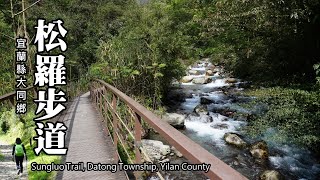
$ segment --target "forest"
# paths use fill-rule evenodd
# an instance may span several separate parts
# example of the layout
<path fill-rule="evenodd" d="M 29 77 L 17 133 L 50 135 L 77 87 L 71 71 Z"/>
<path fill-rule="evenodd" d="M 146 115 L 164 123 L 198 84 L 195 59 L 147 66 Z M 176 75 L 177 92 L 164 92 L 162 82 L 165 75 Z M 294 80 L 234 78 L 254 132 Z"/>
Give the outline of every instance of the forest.
<path fill-rule="evenodd" d="M 15 66 L 14 61 L 15 37 L 27 37 L 29 45 L 28 54 L 29 61 L 28 66 L 29 73 L 28 82 L 33 82 L 34 60 L 36 49 L 34 42 L 36 20 L 43 17 L 47 22 L 61 18 L 64 22 L 64 26 L 68 31 L 66 38 L 68 49 L 64 54 L 66 58 L 67 76 L 69 83 L 80 88 L 77 92 L 69 92 L 69 98 L 74 97 L 85 91 L 91 79 L 101 79 L 106 81 L 152 110 L 165 111 L 168 103 L 167 99 L 173 81 L 179 81 L 186 73 L 187 68 L 201 59 L 210 59 L 210 63 L 224 67 L 230 76 L 248 82 L 244 92 L 245 96 L 255 96 L 254 102 L 242 105 L 249 108 L 262 103 L 268 106 L 264 113 L 251 115 L 244 133 L 252 137 L 261 137 L 269 128 L 275 128 L 277 132 L 277 141 L 291 143 L 298 147 L 308 150 L 318 158 L 320 154 L 320 27 L 320 1 L 316 0 L 170 0 L 89 0 L 63 0 L 47 1 L 25 0 L 0 0 L 0 96 L 15 90 Z M 8 104 L 0 104 L 0 134 L 12 137 L 17 133 L 22 134 L 33 128 L 34 107 L 30 106 L 28 114 L 22 117 L 16 117 Z M 28 10 L 18 13 L 31 5 Z M 32 137 L 30 131 L 26 137 Z"/>

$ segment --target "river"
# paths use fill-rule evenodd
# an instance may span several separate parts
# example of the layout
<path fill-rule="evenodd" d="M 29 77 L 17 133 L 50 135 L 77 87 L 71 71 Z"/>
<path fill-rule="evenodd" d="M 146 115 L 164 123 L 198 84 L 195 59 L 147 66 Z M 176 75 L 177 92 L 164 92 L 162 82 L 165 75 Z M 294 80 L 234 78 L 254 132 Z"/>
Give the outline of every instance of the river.
<path fill-rule="evenodd" d="M 266 107 L 262 106 L 258 106 L 253 109 L 245 109 L 242 105 L 252 100 L 255 97 L 248 97 L 239 95 L 245 89 L 241 88 L 247 83 L 242 82 L 238 79 L 230 79 L 222 66 L 213 66 L 209 61 L 201 61 L 188 68 L 188 76 L 193 79 L 210 78 L 212 82 L 209 81 L 205 83 L 193 81 L 184 83 L 175 82 L 168 96 L 170 100 L 168 104 L 168 112 L 172 112 L 186 115 L 185 125 L 185 129 L 180 131 L 236 170 L 250 179 L 257 179 L 262 172 L 266 170 L 275 170 L 279 172 L 287 179 L 318 179 L 320 176 L 320 167 L 319 160 L 309 151 L 290 144 L 280 144 L 272 138 L 276 132 L 271 126 L 263 135 L 258 138 L 252 138 L 246 135 L 244 129 L 248 123 L 247 120 L 250 114 L 259 112 Z M 250 153 L 248 148 L 240 148 L 227 144 L 224 139 L 224 134 L 230 132 L 235 133 L 249 145 L 259 140 L 263 140 L 267 143 L 269 154 L 268 158 L 264 161 L 254 158 Z M 200 104 L 209 112 L 197 114 L 193 110 Z M 209 66 L 212 72 L 206 75 Z M 235 116 L 235 114 L 240 114 L 240 116 Z"/>

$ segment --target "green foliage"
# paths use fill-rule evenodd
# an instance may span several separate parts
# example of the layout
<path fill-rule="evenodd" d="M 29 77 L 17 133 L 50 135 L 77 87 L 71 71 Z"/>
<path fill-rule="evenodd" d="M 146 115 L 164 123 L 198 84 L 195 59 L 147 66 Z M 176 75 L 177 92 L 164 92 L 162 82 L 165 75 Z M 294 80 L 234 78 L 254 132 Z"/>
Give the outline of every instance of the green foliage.
<path fill-rule="evenodd" d="M 34 109 L 30 109 L 26 115 L 22 115 L 22 117 L 19 117 L 16 115 L 14 110 L 2 112 L 0 122 L 6 122 L 9 126 L 8 131 L 0 136 L 1 139 L 7 141 L 7 143 L 14 144 L 16 138 L 19 137 L 21 138 L 26 149 L 28 158 L 28 179 L 52 179 L 55 175 L 56 172 L 48 173 L 44 171 L 31 171 L 30 165 L 32 162 L 36 162 L 39 164 L 49 164 L 52 162 L 56 163 L 60 163 L 60 156 L 49 156 L 43 153 L 38 156 L 37 157 L 33 151 L 34 146 L 36 145 L 36 141 L 34 141 L 31 147 L 29 141 L 32 137 L 36 137 L 36 133 L 34 129 L 34 123 L 33 118 L 35 117 L 34 113 Z M 25 124 L 21 122 L 21 119 L 24 119 Z"/>
<path fill-rule="evenodd" d="M 0 13 L 0 43 L 1 41 L 0 48 L 0 57 L 1 63 L 0 61 L 1 66 L 0 71 L 0 82 L 1 86 L 0 93 L 1 95 L 11 91 L 14 89 L 14 63 L 13 63 L 15 43 L 13 39 L 14 35 L 13 30 L 12 32 L 10 21 L 7 14 L 9 9 L 8 7 L 6 8 L 2 7 L 4 6 L 3 2 L 0 2 L 0 9 L 4 8 L 3 9 Z"/>
<path fill-rule="evenodd" d="M 0 161 L 3 161 L 4 160 L 4 156 L 0 151 Z"/>
<path fill-rule="evenodd" d="M 139 4 L 134 1 L 122 0 L 96 1 L 70 0 L 44 1 L 26 11 L 27 22 L 27 31 L 31 38 L 35 33 L 34 27 L 38 18 L 44 18 L 49 21 L 61 18 L 68 32 L 66 39 L 68 46 L 68 50 L 65 54 L 68 71 L 67 78 L 72 81 L 67 88 L 68 96 L 72 98 L 87 90 L 87 86 L 90 78 L 102 79 L 115 86 L 126 94 L 133 96 L 150 109 L 161 109 L 161 100 L 173 79 L 178 79 L 184 75 L 185 64 L 191 64 L 193 60 L 205 57 L 211 57 L 214 63 L 224 64 L 235 76 L 256 82 L 269 82 L 276 85 L 286 85 L 298 82 L 304 84 L 317 80 L 318 84 L 312 91 L 293 89 L 274 88 L 256 91 L 255 96 L 261 95 L 259 100 L 269 105 L 269 111 L 252 123 L 252 131 L 261 132 L 271 126 L 277 128 L 286 137 L 289 132 L 294 132 L 293 141 L 315 148 L 319 140 L 318 132 L 319 124 L 319 93 L 320 79 L 319 75 L 320 37 L 318 30 L 320 26 L 320 2 L 316 0 L 309 1 L 257 0 L 218 0 L 214 1 L 206 0 L 155 0 Z M 14 89 L 15 79 L 13 62 L 15 47 L 14 40 L 10 39 L 16 34 L 22 35 L 22 19 L 20 14 L 11 20 L 11 6 L 3 0 L 0 4 L 0 57 L 1 61 L 0 76 L 0 95 L 10 92 Z M 31 127 L 26 119 L 16 117 L 13 112 L 2 109 L 0 124 L 2 131 L 11 134 L 20 133 Z M 30 58 L 34 57 L 36 47 L 30 44 Z M 21 3 L 14 3 L 14 12 L 19 12 L 21 8 Z M 30 74 L 28 82 L 34 81 Z M 29 5 L 35 1 L 26 1 Z"/>
<path fill-rule="evenodd" d="M 170 84 L 173 78 L 179 78 L 183 73 L 183 68 L 179 60 L 183 58 L 182 54 L 185 54 L 187 47 L 185 44 L 185 37 L 181 35 L 174 25 L 174 22 L 168 14 L 173 10 L 161 2 L 155 2 L 142 7 L 135 4 L 128 5 L 127 10 L 123 16 L 123 27 L 118 31 L 119 35 L 114 37 L 108 41 L 101 41 L 97 53 L 99 58 L 99 62 L 90 67 L 89 74 L 91 77 L 103 79 L 111 83 L 127 94 L 143 97 L 149 97 L 153 101 L 149 104 L 155 109 L 160 105 L 162 94 Z"/>
<path fill-rule="evenodd" d="M 294 89 L 276 87 L 278 88 L 270 88 L 257 90 L 248 92 L 249 95 L 257 96 L 256 102 L 261 102 L 268 105 L 268 111 L 265 113 L 260 115 L 254 120 L 249 122 L 248 132 L 253 135 L 258 135 L 265 132 L 270 127 L 274 128 L 278 130 L 282 141 L 289 142 L 306 146 L 319 153 L 320 133 L 320 121 L 319 123 L 320 115 L 320 91 L 309 91 Z"/>
<path fill-rule="evenodd" d="M 169 19 L 175 20 L 177 32 L 180 32 L 180 39 L 184 39 L 185 45 L 191 47 L 190 54 L 186 54 L 189 58 L 193 56 L 211 56 L 214 62 L 219 62 L 224 64 L 239 77 L 262 82 L 269 81 L 275 84 L 289 84 L 293 82 L 312 82 L 315 75 L 312 66 L 319 61 L 320 51 L 318 45 L 320 41 L 319 33 L 316 33 L 320 26 L 320 20 L 319 16 L 320 4 L 318 1 L 303 2 L 299 1 L 287 1 L 273 0 L 269 1 L 257 0 L 250 1 L 230 0 L 206 1 L 178 0 L 166 1 L 170 10 Z"/>
<path fill-rule="evenodd" d="M 129 158 L 125 152 L 124 148 L 123 150 L 124 146 L 123 148 L 119 143 L 117 147 L 118 148 L 118 152 L 121 159 L 124 164 L 130 164 Z"/>
<path fill-rule="evenodd" d="M 19 122 L 18 119 L 17 115 L 15 114 L 14 110 L 10 110 L 12 111 L 6 111 L 2 113 L 1 112 L 0 123 L 1 127 L 1 131 L 5 133 L 11 128 L 9 127 L 14 127 Z"/>

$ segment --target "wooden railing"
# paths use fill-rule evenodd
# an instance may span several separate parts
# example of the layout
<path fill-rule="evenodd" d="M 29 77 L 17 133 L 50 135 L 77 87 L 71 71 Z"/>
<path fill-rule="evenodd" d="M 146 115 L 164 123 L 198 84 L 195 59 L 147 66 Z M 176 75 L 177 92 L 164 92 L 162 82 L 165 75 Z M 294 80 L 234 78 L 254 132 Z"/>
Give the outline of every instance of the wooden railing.
<path fill-rule="evenodd" d="M 238 179 L 247 179 L 245 177 L 200 146 L 154 114 L 143 106 L 114 87 L 107 83 L 101 80 L 93 80 L 90 85 L 90 93 L 92 100 L 104 118 L 110 134 L 112 136 L 115 148 L 123 152 L 118 153 L 122 153 L 126 154 L 126 163 L 141 163 L 142 156 L 148 161 L 150 161 L 141 144 L 141 139 L 143 131 L 142 127 L 144 122 L 156 131 L 171 145 L 181 152 L 186 159 L 192 163 L 198 164 L 202 163 L 211 164 L 209 172 L 203 174 L 211 179 Z M 118 154 L 116 154 L 114 158 L 118 158 Z"/>
<path fill-rule="evenodd" d="M 66 86 L 59 86 L 59 88 L 60 88 L 66 92 L 66 97 L 71 98 L 73 98 L 77 96 L 82 93 L 87 92 L 87 90 L 81 89 L 79 86 L 79 79 L 74 79 L 69 81 L 68 81 Z M 11 92 L 0 96 L 0 103 L 2 103 L 6 101 L 10 102 L 10 104 L 14 104 L 16 93 L 17 92 L 13 91 Z M 37 95 L 37 91 L 38 87 L 30 86 L 26 87 L 28 88 L 23 88 L 18 90 L 22 90 L 29 91 L 33 89 L 33 97 L 35 98 Z"/>
<path fill-rule="evenodd" d="M 16 92 L 14 91 L 9 93 L 8 93 L 4 95 L 1 95 L 0 98 L 0 103 L 7 101 L 8 101 L 12 104 L 10 105 L 13 105 L 15 100 L 16 94 Z M 34 88 L 33 86 L 30 86 L 28 87 L 20 90 L 23 90 L 28 91 Z"/>
<path fill-rule="evenodd" d="M 82 87 L 87 85 L 85 85 L 85 84 L 80 87 L 79 79 L 73 79 L 72 81 L 68 81 L 66 86 L 60 86 L 58 87 L 66 93 L 66 98 L 70 101 L 74 98 L 78 96 L 82 93 L 87 92 L 87 87 Z M 10 108 L 14 106 L 16 101 L 16 91 L 12 91 L 12 92 L 2 95 L 0 95 L 0 107 L 5 106 Z M 28 97 L 26 102 L 29 104 L 33 103 L 33 101 L 37 96 L 37 91 L 42 89 L 38 88 L 40 87 L 33 86 L 29 86 L 26 88 L 18 89 L 27 91 L 28 95 L 27 97 Z"/>

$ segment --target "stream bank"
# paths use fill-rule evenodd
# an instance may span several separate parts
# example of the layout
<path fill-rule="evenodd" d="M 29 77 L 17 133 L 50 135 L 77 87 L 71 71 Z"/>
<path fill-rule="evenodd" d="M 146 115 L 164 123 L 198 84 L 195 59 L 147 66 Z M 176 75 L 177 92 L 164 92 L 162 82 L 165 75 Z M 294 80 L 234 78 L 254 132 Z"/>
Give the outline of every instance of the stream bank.
<path fill-rule="evenodd" d="M 239 79 L 232 77 L 225 71 L 223 66 L 210 64 L 209 60 L 203 60 L 188 68 L 187 76 L 183 77 L 180 81 L 173 82 L 172 87 L 167 98 L 167 113 L 165 116 L 169 123 L 180 130 L 184 134 L 239 172 L 250 179 L 255 179 L 264 178 L 272 176 L 278 179 L 318 179 L 320 171 L 320 164 L 310 151 L 295 146 L 291 144 L 280 144 L 272 139 L 276 132 L 274 128 L 269 128 L 260 138 L 252 138 L 246 134 L 245 129 L 251 119 L 253 114 L 264 112 L 268 107 L 263 104 L 258 105 L 250 110 L 241 105 L 252 101 L 253 97 L 239 95 L 248 86 L 248 82 L 243 82 Z M 151 139 L 163 140 L 155 135 Z M 171 179 L 179 179 L 174 174 Z"/>

